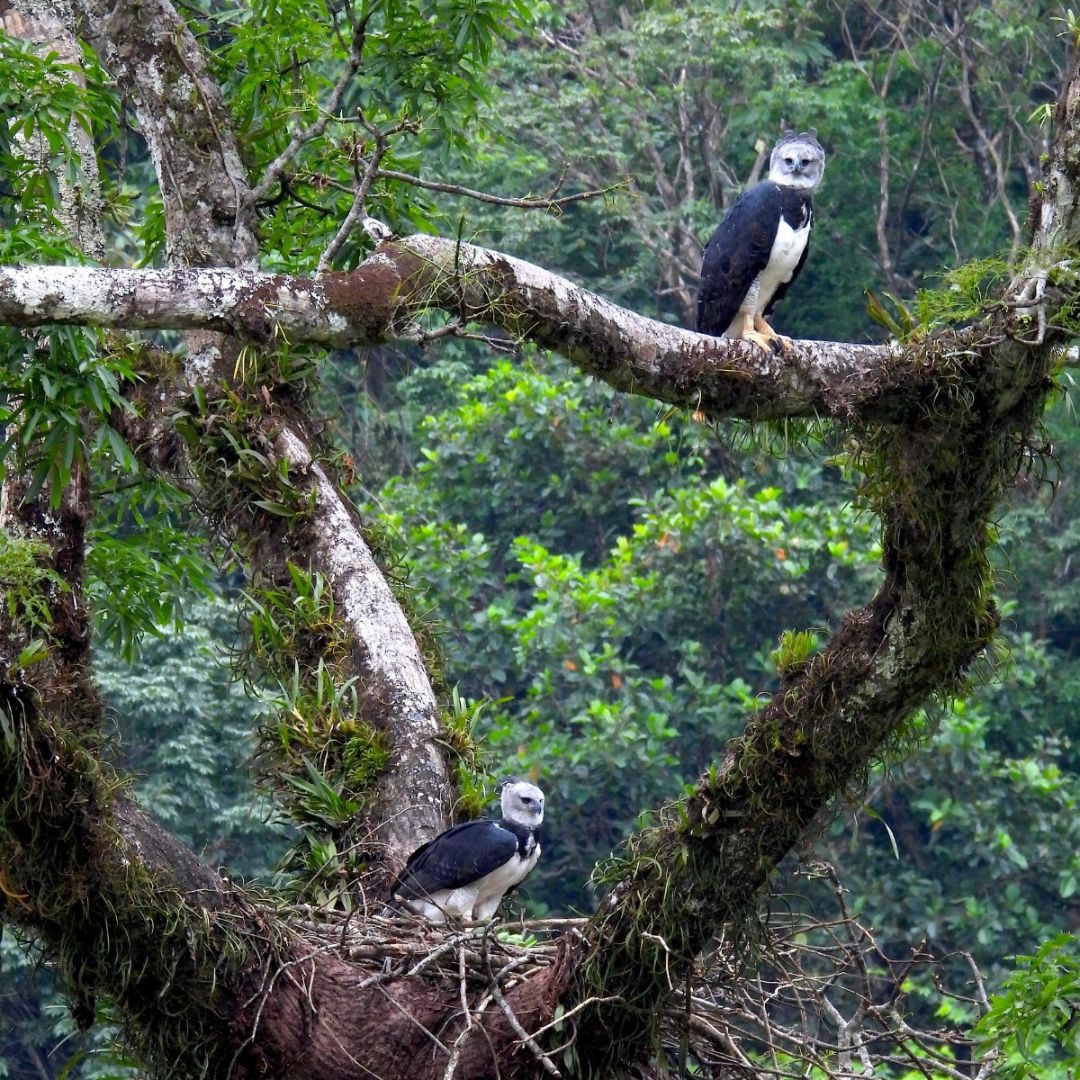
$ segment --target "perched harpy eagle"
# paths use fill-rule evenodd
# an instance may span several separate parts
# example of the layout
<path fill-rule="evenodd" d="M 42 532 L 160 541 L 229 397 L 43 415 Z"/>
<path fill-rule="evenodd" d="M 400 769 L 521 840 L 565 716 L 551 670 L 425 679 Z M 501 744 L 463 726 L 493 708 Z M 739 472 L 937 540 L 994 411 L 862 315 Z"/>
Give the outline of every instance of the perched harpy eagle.
<path fill-rule="evenodd" d="M 764 319 L 801 271 L 807 257 L 812 219 L 812 194 L 822 179 L 825 155 L 813 129 L 803 132 L 785 131 L 771 152 L 768 179 L 747 190 L 733 204 L 705 247 L 698 301 L 698 332 L 750 340 L 765 350 L 777 343 L 787 349 L 791 340 L 776 333 Z"/>
<path fill-rule="evenodd" d="M 501 820 L 473 820 L 448 829 L 413 852 L 391 889 L 391 908 L 410 910 L 434 923 L 445 923 L 448 918 L 470 921 L 490 920 L 504 895 L 523 880 L 534 867 L 541 853 L 537 831 L 543 820 L 545 797 L 537 785 L 512 777 L 501 784 Z"/>

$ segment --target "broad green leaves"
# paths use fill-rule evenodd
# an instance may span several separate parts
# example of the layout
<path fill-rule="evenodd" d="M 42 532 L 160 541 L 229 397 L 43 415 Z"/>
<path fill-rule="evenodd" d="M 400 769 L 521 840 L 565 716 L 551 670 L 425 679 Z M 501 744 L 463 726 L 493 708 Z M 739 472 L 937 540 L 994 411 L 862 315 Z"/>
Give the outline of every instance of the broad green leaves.
<path fill-rule="evenodd" d="M 619 400 L 599 386 L 582 388 L 573 377 L 499 363 L 485 373 L 446 389 L 449 401 L 423 421 L 415 473 L 391 482 L 379 496 L 410 569 L 410 581 L 424 583 L 448 648 L 451 676 L 468 696 L 493 700 L 478 728 L 500 770 L 538 774 L 554 807 L 549 828 L 560 844 L 538 869 L 532 892 L 554 906 L 587 903 L 581 889 L 593 862 L 616 846 L 644 808 L 659 805 L 707 765 L 776 676 L 769 655 L 786 628 L 822 626 L 877 562 L 872 523 L 848 510 L 833 511 L 764 483 L 734 482 L 702 475 L 719 452 L 708 433 L 685 417 L 657 418 L 649 406 Z M 434 372 L 416 382 L 430 393 Z"/>
<path fill-rule="evenodd" d="M 71 77 L 72 67 L 61 62 L 54 53 L 45 54 L 0 32 L 0 192 L 0 263 L 67 261 L 77 257 L 57 218 L 59 176 L 69 185 L 78 185 L 81 176 L 79 155 L 72 137 L 73 124 L 88 132 L 116 125 L 116 104 L 100 68 L 89 52 L 84 58 L 84 87 Z"/>
<path fill-rule="evenodd" d="M 0 445 L 0 470 L 20 469 L 32 473 L 28 497 L 35 498 L 49 482 L 50 497 L 56 506 L 75 469 L 88 469 L 95 460 L 123 475 L 137 471 L 134 457 L 108 421 L 112 410 L 133 413 L 133 407 L 122 392 L 122 383 L 135 381 L 136 375 L 126 354 L 103 354 L 101 334 L 76 327 L 55 327 L 45 338 L 26 337 L 9 328 L 0 333 L 0 423 L 8 436 Z"/>
<path fill-rule="evenodd" d="M 994 1067 L 994 1075 L 1009 1080 L 1022 1080 L 1035 1075 L 1051 1080 L 1069 1080 L 1080 1067 L 1080 1026 L 1076 1023 L 1080 1010 L 1080 942 L 1075 934 L 1061 933 L 1046 941 L 1035 954 L 1017 957 L 1017 968 L 1008 978 L 1001 993 L 993 998 L 990 1011 L 980 1022 L 977 1030 L 984 1040 L 1001 1055 Z"/>

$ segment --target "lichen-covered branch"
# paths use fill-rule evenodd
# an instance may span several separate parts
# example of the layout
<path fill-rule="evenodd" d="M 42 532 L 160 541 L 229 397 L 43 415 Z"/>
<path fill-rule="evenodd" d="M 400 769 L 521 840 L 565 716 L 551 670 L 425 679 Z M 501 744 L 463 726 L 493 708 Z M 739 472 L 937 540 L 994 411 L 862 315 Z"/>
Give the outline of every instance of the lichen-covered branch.
<path fill-rule="evenodd" d="M 168 0 L 131 3 L 106 0 L 73 0 L 81 31 L 120 86 L 132 94 L 143 133 L 153 158 L 165 209 L 168 261 L 173 265 L 256 265 L 258 244 L 248 182 L 230 118 L 195 37 Z"/>
<path fill-rule="evenodd" d="M 87 255 L 100 260 L 105 255 L 105 239 L 101 218 L 103 206 L 97 157 L 91 134 L 73 120 L 69 127 L 69 136 L 78 155 L 78 172 L 73 176 L 57 176 L 60 218 L 70 238 Z M 0 26 L 6 35 L 33 43 L 45 54 L 54 53 L 69 67 L 69 78 L 82 83 L 82 55 L 71 32 L 72 16 L 70 0 L 21 0 L 10 7 L 0 2 Z M 45 146 L 39 146 L 40 153 L 46 153 Z M 34 142 L 45 142 L 38 135 Z"/>
<path fill-rule="evenodd" d="M 413 849 L 441 831 L 451 796 L 440 740 L 441 730 L 430 681 L 412 631 L 362 535 L 358 517 L 296 431 L 286 428 L 277 437 L 277 448 L 282 459 L 309 484 L 313 495 L 313 518 L 318 522 L 311 539 L 311 559 L 333 583 L 341 620 L 359 647 L 358 668 L 366 672 L 371 684 L 367 689 L 378 705 L 368 711 L 388 740 L 392 764 L 376 782 L 375 838 L 386 847 L 392 866 L 401 866 Z"/>
<path fill-rule="evenodd" d="M 199 463 L 199 455 L 170 438 L 157 421 L 187 406 L 191 389 L 198 386 L 226 424 L 221 387 L 234 384 L 239 341 L 226 324 L 197 320 L 178 326 L 188 331 L 185 380 L 160 380 L 152 393 L 140 394 L 143 415 L 120 425 L 135 435 L 155 428 L 155 439 L 133 438 L 131 447 L 151 469 L 178 463 L 227 511 L 219 519 L 241 550 L 259 549 L 266 581 L 288 580 L 286 561 L 293 560 L 330 583 L 342 624 L 355 643 L 343 678 L 358 677 L 388 743 L 389 764 L 376 781 L 356 831 L 377 837 L 393 871 L 417 842 L 445 827 L 450 800 L 449 769 L 435 741 L 440 729 L 438 706 L 415 639 L 368 550 L 356 515 L 345 510 L 343 501 L 317 464 L 318 452 L 308 434 L 296 425 L 278 448 L 284 461 L 313 477 L 315 496 L 301 516 L 277 518 L 271 531 L 280 544 L 265 544 L 265 516 L 257 511 L 261 492 L 218 475 L 217 458 Z M 258 249 L 255 203 L 229 116 L 196 39 L 168 0 L 108 3 L 76 0 L 86 34 L 108 69 L 132 95 L 152 155 L 165 208 L 169 263 L 173 266 L 253 267 Z M 257 416 L 276 428 L 275 404 L 262 396 L 248 395 L 248 423 Z M 339 100 L 359 62 L 364 28 L 358 27 L 348 67 L 331 98 Z M 300 138 L 314 137 L 322 130 L 318 124 Z M 123 303 L 113 289 L 109 302 Z M 274 435 L 264 448 L 273 452 Z"/>
<path fill-rule="evenodd" d="M 52 323 L 83 323 L 128 328 L 207 329 L 267 344 L 279 333 L 291 340 L 333 347 L 378 343 L 405 333 L 418 312 L 433 308 L 505 328 L 516 335 L 561 352 L 586 373 L 627 391 L 698 409 L 710 415 L 758 419 L 821 415 L 846 420 L 892 422 L 933 390 L 940 371 L 895 347 L 800 341 L 787 353 L 767 353 L 748 343 L 711 338 L 656 321 L 620 307 L 538 266 L 489 250 L 426 235 L 386 244 L 354 271 L 303 278 L 236 270 L 112 270 L 78 267 L 0 267 L 0 322 L 24 326 Z"/>
<path fill-rule="evenodd" d="M 661 824 L 637 837 L 605 873 L 615 889 L 595 920 L 593 950 L 582 967 L 580 994 L 618 994 L 647 1014 L 685 978 L 695 958 L 722 926 L 730 939 L 744 940 L 756 921 L 756 899 L 772 871 L 833 801 L 860 787 L 871 763 L 904 735 L 904 723 L 921 701 L 954 687 L 997 628 L 990 595 L 988 520 L 1017 464 L 1016 448 L 1042 401 L 1037 379 L 1016 412 L 992 424 L 983 401 L 973 410 L 958 400 L 951 412 L 938 411 L 933 435 L 928 434 L 929 414 L 913 417 L 910 425 L 868 435 L 880 460 L 878 478 L 891 489 L 882 505 L 887 578 L 872 603 L 846 616 L 821 653 L 789 671 L 771 701 L 732 743 L 716 771 L 704 778 L 693 796 L 662 814 Z M 578 1051 L 605 1067 L 641 1053 L 648 1039 L 640 1018 L 624 1010 L 598 1007 L 583 1019 Z"/>

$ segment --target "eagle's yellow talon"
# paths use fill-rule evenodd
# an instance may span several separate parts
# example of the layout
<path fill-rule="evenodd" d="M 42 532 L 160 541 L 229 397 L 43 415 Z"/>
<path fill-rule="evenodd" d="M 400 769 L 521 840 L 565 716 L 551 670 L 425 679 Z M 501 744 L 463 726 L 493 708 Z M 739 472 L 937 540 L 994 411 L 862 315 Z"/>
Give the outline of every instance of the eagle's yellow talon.
<path fill-rule="evenodd" d="M 752 330 L 748 330 L 741 336 L 740 340 L 745 340 L 751 342 L 759 348 L 766 352 L 771 352 L 773 343 L 777 338 L 770 338 L 765 335 Z"/>
<path fill-rule="evenodd" d="M 781 350 L 788 351 L 792 349 L 792 339 L 778 333 L 760 316 L 755 316 L 753 320 L 753 331 L 746 331 L 743 336 L 747 337 L 753 332 L 756 343 L 766 342 L 768 345 L 761 345 L 773 351 Z"/>

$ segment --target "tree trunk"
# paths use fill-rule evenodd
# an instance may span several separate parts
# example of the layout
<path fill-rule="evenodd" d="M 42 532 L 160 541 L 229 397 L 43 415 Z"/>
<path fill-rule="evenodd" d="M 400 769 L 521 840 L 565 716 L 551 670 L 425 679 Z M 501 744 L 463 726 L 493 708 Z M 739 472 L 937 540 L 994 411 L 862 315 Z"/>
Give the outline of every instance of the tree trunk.
<path fill-rule="evenodd" d="M 146 353 L 152 389 L 131 387 L 144 412 L 127 427 L 147 468 L 169 470 L 182 460 L 193 468 L 202 498 L 271 589 L 288 585 L 290 562 L 330 583 L 334 623 L 348 643 L 330 655 L 336 678 L 358 678 L 364 719 L 387 740 L 389 764 L 347 836 L 364 839 L 378 878 L 447 822 L 449 783 L 435 695 L 417 642 L 332 475 L 270 350 L 275 333 L 329 345 L 415 336 L 413 320 L 425 307 L 492 324 L 556 350 L 617 388 L 696 408 L 714 417 L 776 418 L 820 415 L 849 428 L 883 526 L 883 582 L 867 605 L 849 613 L 820 654 L 791 666 L 770 704 L 754 715 L 689 797 L 667 808 L 607 869 L 611 889 L 588 926 L 537 961 L 511 953 L 479 930 L 448 938 L 378 921 L 379 895 L 356 889 L 360 946 L 347 921 L 332 942 L 318 913 L 278 909 L 217 878 L 118 791 L 119 780 L 101 760 L 100 709 L 86 670 L 88 634 L 80 581 L 89 486 L 79 475 L 51 516 L 8 480 L 3 521 L 70 590 L 49 589 L 48 660 L 32 667 L 23 662 L 34 631 L 6 610 L 0 618 L 0 914 L 37 934 L 62 973 L 78 1020 L 89 1022 L 98 994 L 114 1000 L 134 1046 L 158 1075 L 426 1078 L 553 1075 L 565 1066 L 521 1034 L 540 1031 L 545 1048 L 568 1037 L 546 1028 L 561 1005 L 582 1072 L 609 1077 L 649 1055 L 666 1010 L 714 935 L 745 941 L 770 872 L 835 802 L 864 783 L 868 766 L 910 735 L 907 718 L 930 697 L 951 692 L 996 630 L 988 559 L 989 525 L 1028 450 L 1063 337 L 1054 316 L 1075 297 L 1059 253 L 1075 249 L 1080 148 L 1077 72 L 1063 95 L 1030 266 L 1007 290 L 1009 302 L 966 330 L 890 348 L 802 342 L 780 355 L 654 323 L 512 257 L 426 236 L 387 243 L 353 272 L 296 280 L 256 272 L 255 213 L 230 122 L 195 41 L 168 3 L 78 4 L 87 37 L 137 103 L 167 207 L 171 269 L 159 271 L 50 267 L 0 269 L 0 322 L 25 327 L 57 322 L 192 330 L 182 378 Z M 236 480 L 221 431 L 266 457 L 266 488 Z M 311 628 L 294 655 L 277 661 L 310 675 L 328 649 Z M 237 371 L 242 340 L 263 344 L 251 372 Z"/>

